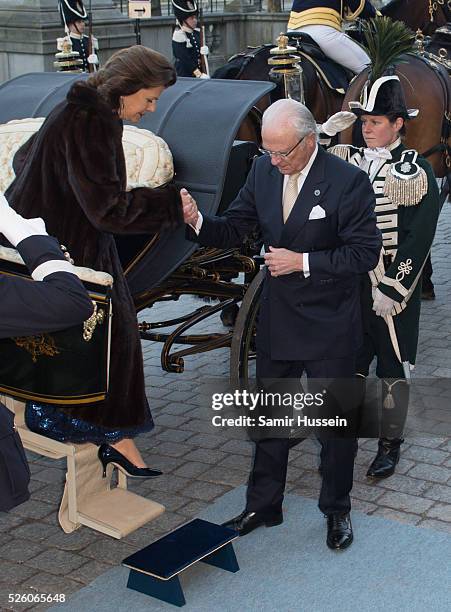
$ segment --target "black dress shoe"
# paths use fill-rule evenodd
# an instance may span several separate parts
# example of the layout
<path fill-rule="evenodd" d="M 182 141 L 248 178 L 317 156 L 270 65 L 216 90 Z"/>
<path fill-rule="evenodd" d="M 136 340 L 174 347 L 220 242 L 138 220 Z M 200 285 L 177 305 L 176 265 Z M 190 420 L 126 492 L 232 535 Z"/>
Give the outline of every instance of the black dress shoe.
<path fill-rule="evenodd" d="M 335 514 L 327 516 L 327 546 L 334 550 L 342 550 L 350 546 L 353 540 L 353 532 L 349 513 L 343 514 Z"/>
<path fill-rule="evenodd" d="M 389 477 L 395 472 L 395 468 L 400 459 L 400 446 L 404 440 L 400 438 L 392 439 L 383 438 L 379 440 L 378 452 L 376 456 L 369 468 L 367 472 L 367 477 L 374 479 L 381 479 Z"/>
<path fill-rule="evenodd" d="M 241 514 L 222 524 L 222 525 L 238 532 L 239 536 L 243 536 L 249 533 L 258 527 L 264 525 L 268 527 L 279 525 L 283 522 L 283 516 L 282 512 L 274 514 L 265 515 L 261 513 L 248 511 L 244 510 Z"/>
<path fill-rule="evenodd" d="M 121 453 L 111 446 L 107 444 L 102 444 L 99 448 L 98 453 L 98 457 L 102 464 L 103 468 L 103 477 L 106 478 L 106 468 L 109 463 L 111 463 L 129 477 L 138 478 L 152 478 L 163 475 L 161 471 L 147 468 L 138 468 Z"/>

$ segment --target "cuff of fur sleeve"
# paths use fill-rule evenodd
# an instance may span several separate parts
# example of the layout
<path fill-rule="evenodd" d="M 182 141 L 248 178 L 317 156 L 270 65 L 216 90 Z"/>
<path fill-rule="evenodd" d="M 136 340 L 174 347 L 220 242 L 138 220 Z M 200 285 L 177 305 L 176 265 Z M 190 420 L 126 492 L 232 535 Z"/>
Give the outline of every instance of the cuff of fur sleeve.
<path fill-rule="evenodd" d="M 175 196 L 169 207 L 168 212 L 168 219 L 167 224 L 170 229 L 175 229 L 181 225 L 184 224 L 183 209 L 181 198 L 180 194 L 177 192 L 173 195 Z"/>

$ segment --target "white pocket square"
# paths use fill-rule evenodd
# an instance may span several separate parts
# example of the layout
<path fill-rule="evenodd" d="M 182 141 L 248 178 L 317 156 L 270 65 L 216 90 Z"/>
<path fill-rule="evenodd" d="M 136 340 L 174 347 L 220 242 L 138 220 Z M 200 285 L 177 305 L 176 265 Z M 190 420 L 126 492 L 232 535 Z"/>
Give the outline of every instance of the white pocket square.
<path fill-rule="evenodd" d="M 320 219 L 326 217 L 326 213 L 324 209 L 319 205 L 317 205 L 312 208 L 308 218 L 309 220 L 313 220 Z"/>

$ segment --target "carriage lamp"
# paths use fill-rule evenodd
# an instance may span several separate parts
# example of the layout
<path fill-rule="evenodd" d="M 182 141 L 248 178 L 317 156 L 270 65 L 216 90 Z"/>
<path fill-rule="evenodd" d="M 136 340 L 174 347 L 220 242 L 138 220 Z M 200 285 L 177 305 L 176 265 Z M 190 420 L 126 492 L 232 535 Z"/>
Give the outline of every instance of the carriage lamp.
<path fill-rule="evenodd" d="M 304 104 L 303 70 L 300 61 L 301 61 L 296 48 L 288 45 L 288 37 L 281 33 L 277 39 L 277 47 L 271 48 L 270 53 L 271 57 L 268 59 L 268 63 L 271 67 L 269 74 L 269 79 L 276 84 L 281 91 L 283 97 L 293 99 Z"/>

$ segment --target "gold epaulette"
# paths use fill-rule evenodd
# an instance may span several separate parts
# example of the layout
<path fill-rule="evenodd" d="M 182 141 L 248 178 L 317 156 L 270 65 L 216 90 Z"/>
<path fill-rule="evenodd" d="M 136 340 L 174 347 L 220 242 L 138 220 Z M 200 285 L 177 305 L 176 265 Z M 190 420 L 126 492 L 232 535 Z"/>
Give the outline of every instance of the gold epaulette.
<path fill-rule="evenodd" d="M 345 161 L 349 161 L 350 155 L 350 148 L 346 145 L 337 144 L 327 149 L 327 152 L 333 154 L 338 157 L 344 160 Z"/>
<path fill-rule="evenodd" d="M 388 197 L 396 206 L 410 206 L 417 205 L 428 191 L 428 180 L 427 175 L 424 169 L 416 163 L 418 153 L 414 150 L 407 150 L 403 152 L 400 160 L 390 166 L 384 185 L 384 196 Z"/>

